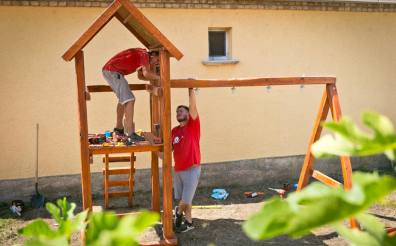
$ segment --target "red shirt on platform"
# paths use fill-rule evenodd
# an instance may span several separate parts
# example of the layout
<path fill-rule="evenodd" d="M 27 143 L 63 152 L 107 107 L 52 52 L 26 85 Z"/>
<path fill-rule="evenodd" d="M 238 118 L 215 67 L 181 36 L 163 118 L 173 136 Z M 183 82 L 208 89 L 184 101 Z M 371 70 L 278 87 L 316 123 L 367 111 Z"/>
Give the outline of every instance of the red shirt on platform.
<path fill-rule="evenodd" d="M 134 72 L 141 66 L 145 66 L 149 65 L 149 56 L 148 52 L 144 49 L 140 48 L 131 48 L 133 49 L 128 49 L 121 52 L 117 54 L 113 57 L 104 65 L 103 70 L 113 71 L 126 75 L 130 74 Z"/>
<path fill-rule="evenodd" d="M 195 164 L 200 164 L 200 121 L 198 115 L 196 119 L 192 119 L 191 114 L 188 121 L 185 126 L 178 126 L 172 129 L 172 137 L 173 153 L 175 164 L 174 171 L 181 171 L 185 170 L 189 168 Z"/>

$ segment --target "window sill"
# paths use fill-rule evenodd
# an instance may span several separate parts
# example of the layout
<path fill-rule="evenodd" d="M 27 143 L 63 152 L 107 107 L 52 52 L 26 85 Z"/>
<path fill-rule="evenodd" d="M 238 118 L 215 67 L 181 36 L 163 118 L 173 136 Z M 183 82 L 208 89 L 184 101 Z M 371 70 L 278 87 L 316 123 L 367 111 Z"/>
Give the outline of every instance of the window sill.
<path fill-rule="evenodd" d="M 239 62 L 239 60 L 237 59 L 219 59 L 217 60 L 206 60 L 202 61 L 202 64 L 205 65 L 216 65 L 233 64 L 238 64 Z"/>

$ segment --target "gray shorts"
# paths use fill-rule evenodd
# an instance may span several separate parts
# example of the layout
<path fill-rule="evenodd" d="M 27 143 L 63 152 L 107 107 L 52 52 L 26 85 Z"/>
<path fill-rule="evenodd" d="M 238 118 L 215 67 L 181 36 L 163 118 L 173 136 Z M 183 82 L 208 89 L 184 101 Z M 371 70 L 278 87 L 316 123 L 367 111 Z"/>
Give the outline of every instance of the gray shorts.
<path fill-rule="evenodd" d="M 134 95 L 129 88 L 129 87 L 128 83 L 123 74 L 118 73 L 113 71 L 103 70 L 102 72 L 105 79 L 108 83 L 116 95 L 118 99 L 120 104 L 124 105 L 126 103 L 130 101 L 134 101 L 135 100 L 135 96 Z"/>
<path fill-rule="evenodd" d="M 198 184 L 201 171 L 201 167 L 199 166 L 195 166 L 183 171 L 175 171 L 173 180 L 174 186 L 174 190 L 175 198 L 176 200 L 180 200 L 186 204 L 192 205 L 191 204 Z"/>

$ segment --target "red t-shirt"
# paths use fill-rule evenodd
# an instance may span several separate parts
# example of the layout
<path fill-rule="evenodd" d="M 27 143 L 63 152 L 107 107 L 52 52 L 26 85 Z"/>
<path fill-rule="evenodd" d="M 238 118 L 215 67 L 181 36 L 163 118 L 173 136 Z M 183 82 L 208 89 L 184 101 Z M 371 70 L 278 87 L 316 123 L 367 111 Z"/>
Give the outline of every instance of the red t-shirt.
<path fill-rule="evenodd" d="M 134 72 L 141 66 L 148 66 L 149 62 L 149 57 L 148 53 L 145 49 L 139 48 L 131 48 L 133 49 L 128 49 L 121 52 L 117 54 L 113 57 L 104 65 L 103 70 L 113 71 L 126 75 L 130 74 Z"/>
<path fill-rule="evenodd" d="M 196 119 L 192 119 L 191 114 L 188 121 L 185 126 L 178 126 L 172 129 L 172 137 L 173 153 L 175 164 L 174 171 L 181 171 L 185 170 L 189 168 L 195 164 L 200 164 L 200 121 L 198 115 Z"/>

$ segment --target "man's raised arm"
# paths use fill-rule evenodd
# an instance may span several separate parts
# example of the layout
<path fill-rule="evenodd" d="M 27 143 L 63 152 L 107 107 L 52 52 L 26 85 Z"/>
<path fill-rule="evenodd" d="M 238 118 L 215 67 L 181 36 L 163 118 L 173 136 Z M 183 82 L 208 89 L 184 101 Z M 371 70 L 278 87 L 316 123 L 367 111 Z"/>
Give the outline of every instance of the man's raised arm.
<path fill-rule="evenodd" d="M 198 117 L 198 114 L 196 102 L 196 98 L 195 93 L 194 94 L 193 88 L 189 88 L 189 111 L 192 118 L 195 119 Z"/>

